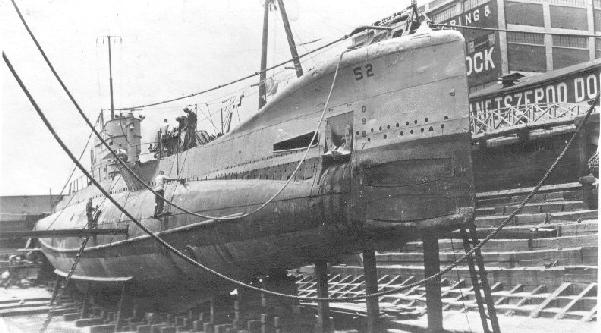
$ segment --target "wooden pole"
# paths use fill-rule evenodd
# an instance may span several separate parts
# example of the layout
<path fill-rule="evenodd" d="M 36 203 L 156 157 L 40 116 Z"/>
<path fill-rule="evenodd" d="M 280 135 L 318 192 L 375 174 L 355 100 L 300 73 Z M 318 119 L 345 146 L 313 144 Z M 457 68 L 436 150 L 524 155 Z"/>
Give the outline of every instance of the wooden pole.
<path fill-rule="evenodd" d="M 277 0 L 278 5 L 280 9 L 281 14 L 283 23 L 287 38 L 293 62 L 296 72 L 297 77 L 301 77 L 303 74 L 303 70 L 301 65 L 293 36 L 288 19 L 283 0 Z"/>
<path fill-rule="evenodd" d="M 328 282 L 327 261 L 320 260 L 315 262 L 315 272 L 317 280 L 317 285 L 318 297 L 323 298 L 328 297 Z M 316 330 L 320 333 L 324 333 L 329 332 L 329 301 L 318 301 L 318 320 Z"/>
<path fill-rule="evenodd" d="M 260 71 L 259 94 L 259 109 L 263 107 L 266 103 L 266 88 L 265 84 L 266 78 L 267 56 L 268 38 L 268 17 L 270 0 L 265 0 L 264 16 L 262 36 L 262 45 L 261 66 Z M 223 124 L 222 126 L 222 133 L 223 131 Z"/>
<path fill-rule="evenodd" d="M 107 36 L 108 42 L 108 51 L 109 69 L 109 73 L 110 93 L 110 98 L 111 116 L 110 120 L 114 119 L 114 105 L 113 88 L 112 67 L 112 63 L 111 42 L 111 35 Z"/>
<path fill-rule="evenodd" d="M 374 249 L 367 249 L 363 251 L 363 262 L 365 278 L 366 290 L 367 294 L 372 294 L 378 292 L 378 283 L 376 261 Z M 366 299 L 367 316 L 367 333 L 373 333 L 380 332 L 378 324 L 379 324 L 379 303 L 377 297 L 371 297 Z"/>
<path fill-rule="evenodd" d="M 443 332 L 442 315 L 441 286 L 441 280 L 439 276 L 438 278 L 429 281 L 425 283 L 426 293 L 426 300 L 428 319 L 428 331 L 432 333 L 437 332 Z M 432 233 L 422 233 L 422 239 L 424 251 L 424 260 L 425 276 L 426 278 L 439 273 L 440 269 L 439 255 L 438 240 L 438 236 Z"/>
<path fill-rule="evenodd" d="M 118 304 L 118 308 L 117 310 L 115 326 L 116 330 L 118 330 L 119 329 L 124 310 L 124 303 L 126 302 L 125 298 L 127 297 L 127 282 L 123 282 L 122 285 L 121 296 Z"/>

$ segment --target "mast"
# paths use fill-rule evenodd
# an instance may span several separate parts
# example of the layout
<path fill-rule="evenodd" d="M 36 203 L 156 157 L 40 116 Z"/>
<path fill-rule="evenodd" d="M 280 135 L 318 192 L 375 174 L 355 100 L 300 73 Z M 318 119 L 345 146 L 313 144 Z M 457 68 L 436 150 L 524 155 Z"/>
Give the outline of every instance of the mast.
<path fill-rule="evenodd" d="M 283 0 L 277 0 L 280 10 L 289 46 L 294 65 L 296 72 L 296 76 L 300 78 L 303 74 L 303 70 L 299 58 L 295 43 L 290 26 L 284 4 Z"/>
<path fill-rule="evenodd" d="M 113 88 L 112 67 L 111 43 L 111 36 L 107 34 L 108 44 L 108 50 L 109 70 L 110 90 L 110 99 L 111 115 L 110 120 L 114 119 L 114 107 Z"/>
<path fill-rule="evenodd" d="M 268 38 L 268 18 L 269 6 L 272 0 L 265 0 L 264 11 L 264 15 L 262 37 L 262 44 L 261 67 L 260 71 L 259 94 L 259 109 L 263 107 L 266 103 L 266 88 L 265 84 L 266 78 L 267 56 Z M 223 132 L 223 125 L 222 130 Z"/>

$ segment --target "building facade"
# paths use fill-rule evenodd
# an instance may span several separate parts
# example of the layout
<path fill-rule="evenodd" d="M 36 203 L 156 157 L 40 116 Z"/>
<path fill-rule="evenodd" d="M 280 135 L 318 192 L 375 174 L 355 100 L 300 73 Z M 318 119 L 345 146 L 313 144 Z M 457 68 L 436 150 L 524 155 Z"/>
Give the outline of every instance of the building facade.
<path fill-rule="evenodd" d="M 424 10 L 435 24 L 444 24 L 471 27 L 471 28 L 458 28 L 466 37 L 466 62 L 470 91 L 474 92 L 495 83 L 501 76 L 516 72 L 525 73 L 545 72 L 559 69 L 576 64 L 593 60 L 601 57 L 601 0 L 436 0 L 425 5 Z"/>

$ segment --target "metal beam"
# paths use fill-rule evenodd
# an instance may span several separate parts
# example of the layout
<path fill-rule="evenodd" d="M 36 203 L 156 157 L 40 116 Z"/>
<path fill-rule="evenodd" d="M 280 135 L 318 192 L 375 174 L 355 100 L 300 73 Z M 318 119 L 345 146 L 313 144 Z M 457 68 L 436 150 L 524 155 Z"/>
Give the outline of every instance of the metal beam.
<path fill-rule="evenodd" d="M 107 228 L 105 229 L 59 229 L 43 230 L 21 231 L 3 231 L 0 235 L 0 239 L 21 238 L 25 237 L 36 238 L 50 238 L 73 237 L 84 237 L 102 235 L 128 235 L 128 228 Z"/>

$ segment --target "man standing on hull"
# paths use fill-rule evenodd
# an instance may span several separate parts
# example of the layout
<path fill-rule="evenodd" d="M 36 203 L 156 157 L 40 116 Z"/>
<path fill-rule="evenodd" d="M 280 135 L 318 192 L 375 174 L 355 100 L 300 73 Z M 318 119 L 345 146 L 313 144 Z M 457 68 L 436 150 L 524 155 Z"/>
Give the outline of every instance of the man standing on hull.
<path fill-rule="evenodd" d="M 169 178 L 165 176 L 164 171 L 159 171 L 159 174 L 154 178 L 155 186 L 153 189 L 157 194 L 155 196 L 155 209 L 153 217 L 156 218 L 160 217 L 163 213 L 164 205 L 164 200 L 160 197 L 164 197 L 165 190 L 165 183 L 172 181 L 178 181 L 183 184 L 184 180 L 176 178 Z"/>
<path fill-rule="evenodd" d="M 186 114 L 186 132 L 183 145 L 183 151 L 188 149 L 196 146 L 196 137 L 197 117 L 195 113 L 187 107 L 183 110 Z"/>

